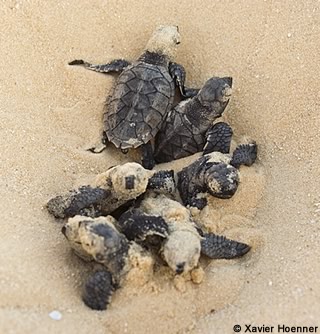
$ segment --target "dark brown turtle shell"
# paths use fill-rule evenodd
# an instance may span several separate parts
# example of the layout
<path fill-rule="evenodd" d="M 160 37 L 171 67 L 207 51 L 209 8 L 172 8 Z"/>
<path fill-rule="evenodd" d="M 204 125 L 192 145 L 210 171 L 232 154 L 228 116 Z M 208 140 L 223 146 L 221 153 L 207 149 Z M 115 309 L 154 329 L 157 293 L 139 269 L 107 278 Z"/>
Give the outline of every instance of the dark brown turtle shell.
<path fill-rule="evenodd" d="M 157 133 L 161 127 L 166 115 L 172 107 L 175 90 L 174 82 L 169 73 L 167 67 L 147 63 L 138 61 L 125 69 L 120 75 L 116 83 L 113 94 L 106 105 L 106 111 L 104 115 L 104 121 L 105 131 L 109 140 L 118 148 L 124 149 L 135 148 L 150 141 Z"/>

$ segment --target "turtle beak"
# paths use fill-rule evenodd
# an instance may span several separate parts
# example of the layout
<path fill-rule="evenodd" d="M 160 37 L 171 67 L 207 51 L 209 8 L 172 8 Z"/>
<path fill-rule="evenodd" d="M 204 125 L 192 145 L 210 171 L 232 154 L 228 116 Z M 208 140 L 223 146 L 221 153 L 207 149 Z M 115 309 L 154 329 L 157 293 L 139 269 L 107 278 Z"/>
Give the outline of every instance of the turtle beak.
<path fill-rule="evenodd" d="M 184 271 L 185 266 L 186 262 L 182 262 L 182 263 L 177 264 L 176 269 L 176 274 L 182 274 Z"/>
<path fill-rule="evenodd" d="M 224 78 L 223 78 L 225 82 L 230 86 L 228 87 L 232 87 L 232 83 L 233 81 L 232 77 L 226 77 Z"/>

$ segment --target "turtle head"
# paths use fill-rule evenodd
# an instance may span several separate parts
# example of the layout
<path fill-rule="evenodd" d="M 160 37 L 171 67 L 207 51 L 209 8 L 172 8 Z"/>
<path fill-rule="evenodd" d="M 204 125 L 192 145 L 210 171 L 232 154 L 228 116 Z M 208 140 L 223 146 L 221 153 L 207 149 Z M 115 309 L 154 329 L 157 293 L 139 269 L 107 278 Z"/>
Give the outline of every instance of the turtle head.
<path fill-rule="evenodd" d="M 80 223 L 79 219 L 76 218 L 78 217 L 74 217 L 68 219 L 67 223 L 64 224 L 61 230 L 61 231 L 67 240 L 70 242 L 80 243 L 79 232 L 79 227 Z"/>
<path fill-rule="evenodd" d="M 170 60 L 174 58 L 176 49 L 178 44 L 180 44 L 180 36 L 178 26 L 169 26 L 161 25 L 156 28 L 148 42 L 146 46 L 146 51 L 156 53 L 167 56 Z"/>
<path fill-rule="evenodd" d="M 211 195 L 215 197 L 224 199 L 231 198 L 237 190 L 239 182 L 239 174 L 237 169 L 230 165 L 222 162 L 220 163 L 214 163 L 206 172 L 204 176 L 207 190 Z"/>
<path fill-rule="evenodd" d="M 122 253 L 124 246 L 128 244 L 126 238 L 120 233 L 116 229 L 112 224 L 103 220 L 99 218 L 94 221 L 86 221 L 80 222 L 79 230 L 79 234 L 81 242 L 83 248 L 88 254 L 92 255 L 94 259 L 98 262 L 103 263 L 109 262 L 112 258 L 116 257 L 118 253 Z"/>
<path fill-rule="evenodd" d="M 80 257 L 86 261 L 92 261 L 93 257 L 84 250 L 81 243 L 79 232 L 79 227 L 81 222 L 87 220 L 85 219 L 90 219 L 90 218 L 82 216 L 74 216 L 76 217 L 69 218 L 67 222 L 62 227 L 61 231 L 69 243 L 69 244 L 75 253 Z"/>
<path fill-rule="evenodd" d="M 232 77 L 217 78 L 219 77 L 214 77 L 209 79 L 201 89 L 198 94 L 198 98 L 202 106 L 212 109 L 217 115 L 215 116 L 217 117 L 221 116 L 231 96 L 232 90 Z"/>
<path fill-rule="evenodd" d="M 78 215 L 72 218 L 69 218 L 67 223 L 62 228 L 62 232 L 77 255 L 87 261 L 94 260 L 106 266 L 111 273 L 116 275 L 120 273 L 125 264 L 129 248 L 129 243 L 124 235 L 117 231 L 114 225 L 117 221 L 111 216 L 92 218 Z"/>
<path fill-rule="evenodd" d="M 136 163 L 128 163 L 116 166 L 108 171 L 104 174 L 106 178 L 112 186 L 113 195 L 118 198 L 125 199 L 132 199 L 137 197 L 146 191 L 148 185 L 148 181 L 154 172 L 144 169 L 140 164 Z"/>
<path fill-rule="evenodd" d="M 201 245 L 200 242 L 200 236 L 196 233 L 192 232 L 188 230 L 182 230 L 171 233 L 163 247 L 163 255 L 167 263 L 172 270 L 177 274 L 187 273 L 197 266 L 200 256 Z"/>

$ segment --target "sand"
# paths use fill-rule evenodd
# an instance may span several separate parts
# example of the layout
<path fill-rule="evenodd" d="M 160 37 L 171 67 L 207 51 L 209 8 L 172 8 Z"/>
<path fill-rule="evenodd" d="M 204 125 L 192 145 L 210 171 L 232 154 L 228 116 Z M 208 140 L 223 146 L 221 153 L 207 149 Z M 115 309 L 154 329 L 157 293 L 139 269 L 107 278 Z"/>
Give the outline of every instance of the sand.
<path fill-rule="evenodd" d="M 221 333 L 233 333 L 234 324 L 275 325 L 319 326 L 320 298 L 319 271 L 319 248 L 320 198 L 318 183 L 320 158 L 318 151 L 320 140 L 319 91 L 320 5 L 319 1 L 253 1 L 230 0 L 224 1 L 122 1 L 118 0 L 22 1 L 3 1 L 0 11 L 1 47 L 0 141 L 1 181 L 0 188 L 2 221 L 0 239 L 0 333 L 7 333 Z M 103 102 L 113 83 L 113 78 L 66 65 L 69 61 L 79 58 L 98 63 L 121 57 L 134 60 L 140 53 L 154 28 L 157 24 L 177 24 L 183 37 L 176 59 L 186 67 L 188 86 L 199 86 L 211 76 L 232 76 L 234 80 L 234 93 L 225 115 L 238 140 L 245 135 L 255 139 L 259 146 L 259 158 L 254 167 L 241 169 L 242 182 L 238 192 L 230 202 L 210 199 L 210 206 L 201 216 L 210 229 L 252 244 L 252 250 L 244 259 L 206 263 L 204 282 L 198 285 L 186 281 L 186 293 L 177 292 L 171 280 L 161 280 L 136 291 L 128 289 L 118 290 L 108 312 L 95 312 L 85 307 L 79 297 L 87 266 L 72 254 L 60 231 L 61 225 L 50 216 L 43 207 L 49 199 L 71 188 L 83 179 L 104 171 L 109 167 L 132 159 L 112 148 L 100 155 L 94 155 L 84 150 L 99 141 Z M 53 320 L 48 314 L 56 309 L 62 316 L 61 320 Z M 179 168 L 184 162 L 177 162 L 174 167 Z"/>

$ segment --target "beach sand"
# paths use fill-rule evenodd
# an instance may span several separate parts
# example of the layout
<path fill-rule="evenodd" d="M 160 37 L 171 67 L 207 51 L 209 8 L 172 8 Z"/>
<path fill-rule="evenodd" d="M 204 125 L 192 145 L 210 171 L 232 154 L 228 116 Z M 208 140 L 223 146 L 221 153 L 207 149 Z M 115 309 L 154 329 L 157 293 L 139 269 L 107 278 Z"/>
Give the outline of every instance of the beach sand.
<path fill-rule="evenodd" d="M 233 333 L 233 326 L 249 324 L 261 325 L 319 326 L 320 301 L 319 271 L 320 242 L 319 234 L 320 212 L 319 174 L 320 156 L 317 151 L 320 143 L 319 89 L 320 1 L 245 1 L 237 0 L 215 1 L 135 1 L 109 0 L 31 1 L 5 0 L 1 5 L 0 110 L 0 188 L 2 220 L 0 238 L 0 333 Z M 237 143 L 245 136 L 255 139 L 259 148 L 258 160 L 254 166 L 241 168 L 241 182 L 239 190 L 230 201 L 210 199 L 210 206 L 199 216 L 210 229 L 253 245 L 251 252 L 241 259 L 229 261 L 223 260 L 206 262 L 204 282 L 198 285 L 186 281 L 184 293 L 176 289 L 172 278 L 164 276 L 138 289 L 129 286 L 117 291 L 108 310 L 103 312 L 91 311 L 80 300 L 81 287 L 89 270 L 87 265 L 75 256 L 60 232 L 61 224 L 48 214 L 44 206 L 49 199 L 72 188 L 93 175 L 104 171 L 110 166 L 130 160 L 135 155 L 124 155 L 111 147 L 100 155 L 94 155 L 84 149 L 98 142 L 101 135 L 103 104 L 115 78 L 66 65 L 72 59 L 84 59 L 94 63 L 102 63 L 120 57 L 133 60 L 139 56 L 154 28 L 160 24 L 178 24 L 182 39 L 176 61 L 186 66 L 188 86 L 200 86 L 211 76 L 232 76 L 234 80 L 233 98 L 225 113 L 225 119 L 232 125 Z M 48 314 L 56 309 L 62 316 L 61 320 L 53 320 Z M 179 170 L 187 161 L 178 161 L 169 165 Z"/>

